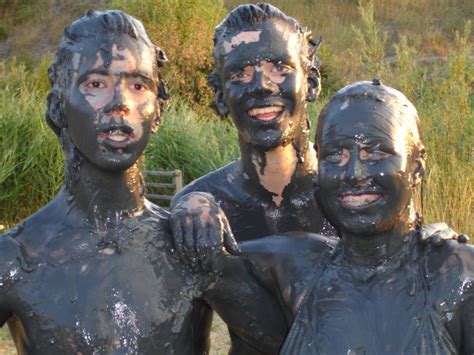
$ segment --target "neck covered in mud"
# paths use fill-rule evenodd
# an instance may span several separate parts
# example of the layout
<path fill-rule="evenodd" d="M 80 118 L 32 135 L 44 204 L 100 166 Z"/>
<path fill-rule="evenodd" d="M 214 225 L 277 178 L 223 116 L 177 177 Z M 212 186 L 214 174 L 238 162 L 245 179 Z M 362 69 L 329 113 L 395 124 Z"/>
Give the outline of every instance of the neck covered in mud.
<path fill-rule="evenodd" d="M 402 221 L 392 229 L 384 232 L 373 235 L 358 235 L 348 232 L 341 232 L 342 242 L 342 248 L 345 259 L 353 263 L 359 265 L 364 265 L 373 266 L 382 263 L 398 253 L 403 247 L 413 236 L 413 224 L 408 222 L 408 215 L 406 219 L 401 219 Z"/>
<path fill-rule="evenodd" d="M 106 171 L 98 168 L 83 158 L 79 166 L 75 171 L 74 184 L 67 184 L 66 189 L 67 193 L 71 196 L 71 201 L 86 217 L 89 222 L 105 221 L 109 219 L 114 219 L 133 215 L 140 212 L 144 208 L 143 187 L 143 180 L 136 161 L 129 169 L 117 171 Z"/>
<path fill-rule="evenodd" d="M 266 150 L 250 143 L 239 137 L 239 141 L 241 156 L 240 166 L 243 175 L 251 181 L 259 182 L 260 187 L 276 195 L 273 199 L 278 206 L 281 201 L 284 188 L 291 183 L 294 178 L 306 176 L 308 173 L 313 172 L 317 169 L 317 161 L 315 151 L 305 131 L 295 136 L 292 141 L 287 142 L 272 149 Z"/>

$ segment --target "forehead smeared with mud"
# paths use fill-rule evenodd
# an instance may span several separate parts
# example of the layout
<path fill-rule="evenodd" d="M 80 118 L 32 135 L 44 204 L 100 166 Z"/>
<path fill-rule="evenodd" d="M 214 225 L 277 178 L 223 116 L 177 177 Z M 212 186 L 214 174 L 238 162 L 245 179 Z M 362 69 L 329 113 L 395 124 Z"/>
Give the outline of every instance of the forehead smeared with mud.
<path fill-rule="evenodd" d="M 416 109 L 403 93 L 393 88 L 381 84 L 379 80 L 375 79 L 372 82 L 366 81 L 357 82 L 349 85 L 339 90 L 324 107 L 318 119 L 316 134 L 316 139 L 319 143 L 322 136 L 324 126 L 329 123 L 328 121 L 337 117 L 337 112 L 341 112 L 346 110 L 350 110 L 351 104 L 365 101 L 374 103 L 374 107 L 378 107 L 377 114 L 378 119 L 390 120 L 406 133 L 406 142 L 411 148 L 416 147 L 419 151 L 423 150 L 420 134 L 420 124 L 418 114 Z"/>
<path fill-rule="evenodd" d="M 220 89 L 221 85 L 220 80 L 220 72 L 221 68 L 220 57 L 221 55 L 242 43 L 249 43 L 258 41 L 261 37 L 261 31 L 254 29 L 260 24 L 273 23 L 287 26 L 290 30 L 293 29 L 296 35 L 301 38 L 299 49 L 300 49 L 303 68 L 308 73 L 312 70 L 319 71 L 320 63 L 315 53 L 318 48 L 320 43 L 313 40 L 311 36 L 311 32 L 307 28 L 302 26 L 293 18 L 288 16 L 274 6 L 264 3 L 250 4 L 241 5 L 230 12 L 216 28 L 214 36 L 214 58 L 215 66 L 213 71 L 209 76 L 208 81 L 217 93 Z M 243 35 L 238 35 L 240 31 Z"/>
<path fill-rule="evenodd" d="M 87 46 L 99 47 L 96 49 L 104 51 L 110 50 L 113 44 L 109 39 L 115 36 L 120 36 L 127 35 L 136 40 L 141 41 L 149 47 L 153 46 L 141 22 L 131 16 L 120 11 L 112 10 L 103 12 L 97 11 L 90 11 L 85 15 L 73 22 L 65 31 L 54 60 L 48 71 L 49 79 L 52 86 L 57 85 L 63 90 L 69 86 L 72 75 L 72 68 L 71 64 L 74 53 L 87 51 Z"/>
<path fill-rule="evenodd" d="M 224 51 L 229 51 L 232 45 L 237 45 L 248 40 L 253 41 L 259 41 L 258 31 L 251 31 L 251 28 L 258 24 L 277 21 L 280 21 L 285 23 L 296 32 L 302 34 L 309 33 L 306 28 L 300 25 L 295 19 L 288 16 L 272 5 L 263 3 L 251 4 L 240 5 L 229 13 L 220 24 L 216 27 L 214 37 L 214 58 L 217 64 L 221 49 L 221 46 L 224 46 Z M 237 33 L 242 31 L 242 37 L 249 37 L 248 39 L 244 38 L 229 38 Z M 231 43 L 236 41 L 240 43 Z"/>

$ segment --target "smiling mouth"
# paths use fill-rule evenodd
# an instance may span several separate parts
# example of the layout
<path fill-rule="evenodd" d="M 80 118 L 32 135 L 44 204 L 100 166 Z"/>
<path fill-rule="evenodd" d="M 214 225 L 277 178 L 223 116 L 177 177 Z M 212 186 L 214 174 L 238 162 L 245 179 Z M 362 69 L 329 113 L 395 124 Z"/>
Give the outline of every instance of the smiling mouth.
<path fill-rule="evenodd" d="M 104 132 L 99 133 L 98 138 L 99 143 L 103 144 L 112 148 L 121 149 L 125 148 L 130 142 L 133 137 L 133 133 L 129 133 L 125 132 L 119 128 L 115 128 Z"/>
<path fill-rule="evenodd" d="M 283 110 L 283 106 L 265 106 L 267 107 L 253 108 L 249 109 L 247 112 L 248 115 L 253 118 L 258 120 L 265 121 L 270 121 L 278 117 Z"/>
<path fill-rule="evenodd" d="M 345 206 L 351 208 L 361 208 L 366 207 L 374 203 L 382 198 L 383 197 L 379 194 L 362 194 L 358 195 L 352 194 L 347 194 L 337 199 Z"/>

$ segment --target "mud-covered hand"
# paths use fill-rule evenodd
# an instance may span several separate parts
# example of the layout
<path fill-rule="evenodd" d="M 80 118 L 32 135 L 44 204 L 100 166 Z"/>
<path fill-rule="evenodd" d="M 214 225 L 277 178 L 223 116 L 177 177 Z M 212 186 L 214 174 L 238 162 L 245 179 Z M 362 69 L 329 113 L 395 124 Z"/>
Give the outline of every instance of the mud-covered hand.
<path fill-rule="evenodd" d="M 421 242 L 427 242 L 435 246 L 439 246 L 443 244 L 448 240 L 456 240 L 460 243 L 467 243 L 469 239 L 468 235 L 462 234 L 458 234 L 445 223 L 443 222 L 436 222 L 438 223 L 429 224 L 422 227 L 418 232 Z"/>
<path fill-rule="evenodd" d="M 219 272 L 219 260 L 228 253 L 235 255 L 240 255 L 240 250 L 234 238 L 228 221 L 224 213 L 211 195 L 207 193 L 197 192 L 193 192 L 182 196 L 175 205 L 171 212 L 170 221 L 175 249 L 182 262 L 196 271 L 208 271 Z"/>

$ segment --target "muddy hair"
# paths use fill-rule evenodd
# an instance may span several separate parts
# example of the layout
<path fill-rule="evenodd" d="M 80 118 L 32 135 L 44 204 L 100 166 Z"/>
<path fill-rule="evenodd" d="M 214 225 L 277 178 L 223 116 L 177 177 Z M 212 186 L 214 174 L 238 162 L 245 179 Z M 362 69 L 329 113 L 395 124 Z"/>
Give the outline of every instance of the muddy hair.
<path fill-rule="evenodd" d="M 65 176 L 66 186 L 71 186 L 81 164 L 82 157 L 75 147 L 69 135 L 64 112 L 64 105 L 66 94 L 72 82 L 73 74 L 73 67 L 72 62 L 73 56 L 80 48 L 81 43 L 88 40 L 94 41 L 101 35 L 127 35 L 136 40 L 141 41 L 149 47 L 155 49 L 157 66 L 156 77 L 158 89 L 157 100 L 160 109 L 155 121 L 159 122 L 164 103 L 170 98 L 165 84 L 162 79 L 160 69 L 167 61 L 165 52 L 160 48 L 152 44 L 141 22 L 126 13 L 117 10 L 99 11 L 89 10 L 86 14 L 76 20 L 65 30 L 58 49 L 53 60 L 48 69 L 48 77 L 51 85 L 51 89 L 47 97 L 47 103 L 46 122 L 59 138 L 66 155 L 66 163 Z"/>
<path fill-rule="evenodd" d="M 297 20 L 285 14 L 280 10 L 272 5 L 267 3 L 259 3 L 257 4 L 247 4 L 241 5 L 232 10 L 216 28 L 214 34 L 214 48 L 213 53 L 215 66 L 213 71 L 209 74 L 208 81 L 215 91 L 216 97 L 216 101 L 222 91 L 221 87 L 220 66 L 219 62 L 220 52 L 220 48 L 225 38 L 225 34 L 248 29 L 257 24 L 266 23 L 274 21 L 282 21 L 286 23 L 304 38 L 304 47 L 301 54 L 304 69 L 308 76 L 308 80 L 312 81 L 313 92 L 308 95 L 308 101 L 314 101 L 319 94 L 321 88 L 320 79 L 320 61 L 316 54 L 322 40 L 316 41 L 311 37 L 311 31 L 299 24 Z"/>
<path fill-rule="evenodd" d="M 397 106 L 397 117 L 401 122 L 407 128 L 410 141 L 410 150 L 417 152 L 424 161 L 426 157 L 426 152 L 422 142 L 421 136 L 420 121 L 417 111 L 413 104 L 409 101 L 403 93 L 393 88 L 383 85 L 380 80 L 376 79 L 372 81 L 360 81 L 346 86 L 338 91 L 325 106 L 319 115 L 316 132 L 316 139 L 321 133 L 322 127 L 329 113 L 334 107 L 334 105 L 340 106 L 344 102 L 357 102 L 369 100 L 381 104 L 388 106 Z"/>

